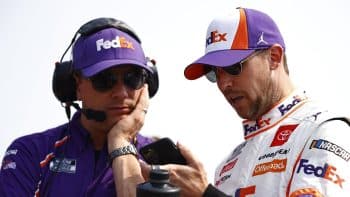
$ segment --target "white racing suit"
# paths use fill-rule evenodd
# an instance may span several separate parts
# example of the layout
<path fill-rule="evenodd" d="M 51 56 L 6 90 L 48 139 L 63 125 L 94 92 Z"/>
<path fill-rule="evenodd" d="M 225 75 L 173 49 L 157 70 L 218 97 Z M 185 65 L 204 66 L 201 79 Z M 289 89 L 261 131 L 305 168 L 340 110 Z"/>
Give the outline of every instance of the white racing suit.
<path fill-rule="evenodd" d="M 264 197 L 269 196 L 307 197 L 332 196 L 338 197 L 345 196 L 350 196 L 350 126 L 344 121 L 338 120 L 326 121 L 334 116 L 308 99 L 305 95 L 294 92 L 293 94 L 286 98 L 257 121 L 243 120 L 245 141 L 235 148 L 225 160 L 217 167 L 215 175 L 215 186 L 228 195 L 237 197 L 248 196 Z"/>

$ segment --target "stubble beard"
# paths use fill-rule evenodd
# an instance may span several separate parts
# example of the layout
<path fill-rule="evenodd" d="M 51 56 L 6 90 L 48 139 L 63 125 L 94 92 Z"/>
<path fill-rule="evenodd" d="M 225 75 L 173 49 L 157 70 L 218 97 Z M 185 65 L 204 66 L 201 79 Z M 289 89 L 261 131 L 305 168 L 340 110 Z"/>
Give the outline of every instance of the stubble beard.
<path fill-rule="evenodd" d="M 273 82 L 271 78 L 267 78 L 267 79 L 263 86 L 261 86 L 261 93 L 256 99 L 253 103 L 251 107 L 248 111 L 247 116 L 249 120 L 257 120 L 260 118 L 272 108 L 274 104 L 278 101 L 279 97 L 278 95 L 280 94 L 278 89 L 276 85 Z"/>

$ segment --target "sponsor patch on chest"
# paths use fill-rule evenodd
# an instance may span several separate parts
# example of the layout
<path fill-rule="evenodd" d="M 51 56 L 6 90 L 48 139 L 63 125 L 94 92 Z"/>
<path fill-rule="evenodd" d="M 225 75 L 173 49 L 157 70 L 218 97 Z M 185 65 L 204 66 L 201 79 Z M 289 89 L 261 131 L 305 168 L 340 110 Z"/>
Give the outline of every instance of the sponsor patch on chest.
<path fill-rule="evenodd" d="M 235 159 L 235 160 L 228 162 L 230 163 L 225 164 L 221 170 L 219 175 L 221 176 L 223 174 L 231 170 L 236 164 L 238 159 Z"/>
<path fill-rule="evenodd" d="M 252 176 L 255 176 L 264 174 L 270 172 L 282 172 L 286 170 L 287 160 L 288 159 L 274 159 L 273 161 L 259 164 L 255 166 Z"/>
<path fill-rule="evenodd" d="M 75 159 L 61 158 L 54 158 L 50 163 L 49 167 L 50 171 L 57 172 L 71 173 L 75 173 L 76 171 L 76 163 L 77 163 Z"/>
<path fill-rule="evenodd" d="M 270 147 L 279 146 L 280 146 L 286 143 L 291 135 L 298 125 L 299 124 L 295 124 L 293 125 L 284 125 L 280 126 L 275 134 L 273 141 L 271 143 Z"/>

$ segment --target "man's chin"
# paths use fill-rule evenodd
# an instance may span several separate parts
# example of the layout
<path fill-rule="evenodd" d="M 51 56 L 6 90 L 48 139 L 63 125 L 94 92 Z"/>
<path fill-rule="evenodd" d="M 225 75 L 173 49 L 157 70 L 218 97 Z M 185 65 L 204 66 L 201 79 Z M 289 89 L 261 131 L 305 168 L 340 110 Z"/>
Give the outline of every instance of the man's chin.
<path fill-rule="evenodd" d="M 125 114 L 126 115 L 110 116 L 108 115 L 106 120 L 105 123 L 106 124 L 114 126 L 116 124 L 121 120 L 125 118 L 127 115 Z"/>
<path fill-rule="evenodd" d="M 236 112 L 239 117 L 243 119 L 250 119 L 249 113 L 242 107 L 241 106 L 239 107 L 235 106 L 237 107 L 232 106 L 233 108 Z"/>

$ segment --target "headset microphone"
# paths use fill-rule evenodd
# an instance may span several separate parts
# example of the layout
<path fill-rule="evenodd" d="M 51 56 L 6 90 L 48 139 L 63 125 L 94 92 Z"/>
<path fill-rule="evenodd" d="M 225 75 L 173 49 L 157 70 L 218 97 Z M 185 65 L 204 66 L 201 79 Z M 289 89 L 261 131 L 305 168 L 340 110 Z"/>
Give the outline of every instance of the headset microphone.
<path fill-rule="evenodd" d="M 104 122 L 102 121 L 106 120 L 106 113 L 104 111 L 89 109 L 91 108 L 87 108 L 85 109 L 81 109 L 81 112 L 85 115 L 87 119 L 92 120 L 94 120 L 98 122 Z"/>

